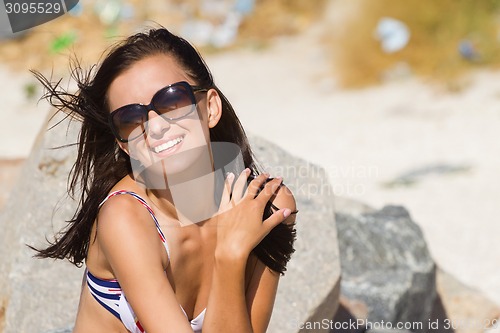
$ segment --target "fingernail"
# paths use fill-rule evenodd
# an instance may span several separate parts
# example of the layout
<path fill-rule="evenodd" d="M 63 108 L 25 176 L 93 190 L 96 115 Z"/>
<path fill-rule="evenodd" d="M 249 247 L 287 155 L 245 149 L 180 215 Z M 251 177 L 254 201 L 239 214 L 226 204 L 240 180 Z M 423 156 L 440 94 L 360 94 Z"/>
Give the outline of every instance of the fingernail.
<path fill-rule="evenodd" d="M 231 180 L 234 176 L 235 175 L 231 172 L 227 172 L 229 173 L 226 173 L 226 179 Z"/>
<path fill-rule="evenodd" d="M 242 171 L 247 175 L 249 175 L 251 170 L 248 168 L 246 168 Z"/>
<path fill-rule="evenodd" d="M 277 176 L 279 177 L 274 178 L 280 181 L 284 180 L 283 179 L 282 176 Z"/>
<path fill-rule="evenodd" d="M 291 210 L 287 208 L 283 211 L 283 215 L 285 219 L 289 216 L 290 216 L 291 212 Z"/>

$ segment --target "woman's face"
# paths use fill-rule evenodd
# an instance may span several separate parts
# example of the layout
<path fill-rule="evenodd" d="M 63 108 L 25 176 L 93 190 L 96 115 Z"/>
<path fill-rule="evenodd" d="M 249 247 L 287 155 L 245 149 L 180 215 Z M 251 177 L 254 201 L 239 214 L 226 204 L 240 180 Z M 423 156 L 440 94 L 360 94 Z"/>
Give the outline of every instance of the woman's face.
<path fill-rule="evenodd" d="M 143 134 L 125 143 L 119 142 L 121 148 L 131 156 L 134 160 L 138 160 L 144 167 L 171 175 L 178 174 L 192 166 L 200 163 L 200 159 L 206 159 L 209 140 L 209 128 L 215 126 L 220 118 L 221 108 L 220 98 L 214 88 L 207 91 L 195 92 L 195 98 L 197 102 L 196 109 L 183 118 L 175 120 L 169 120 L 162 117 L 153 110 L 149 110 L 147 120 L 138 129 L 133 138 L 145 130 Z M 108 90 L 107 97 L 111 112 L 123 106 L 131 104 L 141 104 L 148 105 L 157 91 L 167 86 L 181 81 L 185 81 L 192 85 L 196 85 L 172 57 L 162 54 L 148 57 L 135 63 L 113 81 Z"/>

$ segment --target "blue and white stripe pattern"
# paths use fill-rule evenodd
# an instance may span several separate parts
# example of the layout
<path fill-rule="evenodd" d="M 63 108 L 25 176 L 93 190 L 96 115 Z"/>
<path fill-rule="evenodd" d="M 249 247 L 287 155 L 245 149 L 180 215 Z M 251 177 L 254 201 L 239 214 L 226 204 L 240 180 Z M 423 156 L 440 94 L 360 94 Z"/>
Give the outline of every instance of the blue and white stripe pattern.
<path fill-rule="evenodd" d="M 87 279 L 87 284 L 90 292 L 98 302 L 120 320 L 119 309 L 119 303 L 122 292 L 120 285 L 116 279 L 110 280 L 105 280 L 94 277 L 87 269 L 86 275 Z"/>
<path fill-rule="evenodd" d="M 97 301 L 100 304 L 122 322 L 129 332 L 134 333 L 146 333 L 134 312 L 128 303 L 119 283 L 116 279 L 107 280 L 96 277 L 87 270 L 86 275 L 87 285 L 90 292 Z M 121 190 L 112 193 L 107 196 L 100 205 L 100 207 L 110 198 L 116 195 L 125 194 L 131 195 L 139 201 L 149 212 L 153 219 L 162 242 L 167 252 L 168 257 L 170 261 L 170 255 L 166 240 L 152 209 L 143 198 L 133 192 Z M 204 309 L 198 316 L 190 321 L 190 323 L 194 333 L 201 333 L 206 309 Z M 187 315 L 181 305 L 181 307 L 187 319 Z"/>
<path fill-rule="evenodd" d="M 96 277 L 87 270 L 86 275 L 87 285 L 90 292 L 97 301 L 99 303 L 116 317 L 123 322 L 127 329 L 131 332 L 135 332 L 142 333 L 144 330 L 126 301 L 119 283 L 116 279 L 107 280 Z M 99 206 L 99 208 L 110 198 L 116 195 L 129 194 L 138 200 L 149 212 L 156 226 L 160 238 L 167 252 L 168 259 L 170 256 L 168 246 L 164 235 L 151 207 L 147 204 L 145 200 L 135 193 L 130 191 L 121 190 L 110 193 Z M 120 308 L 121 302 L 127 305 Z M 129 311 L 126 313 L 123 311 Z"/>

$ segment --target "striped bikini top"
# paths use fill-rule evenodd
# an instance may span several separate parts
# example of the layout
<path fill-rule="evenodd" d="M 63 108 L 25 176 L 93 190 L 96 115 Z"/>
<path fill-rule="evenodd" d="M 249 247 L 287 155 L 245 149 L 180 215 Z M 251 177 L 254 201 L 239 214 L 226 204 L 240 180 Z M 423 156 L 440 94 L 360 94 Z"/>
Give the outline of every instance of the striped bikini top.
<path fill-rule="evenodd" d="M 90 292 L 97 301 L 99 303 L 121 321 L 130 333 L 145 333 L 133 310 L 127 300 L 117 279 L 107 280 L 98 278 L 92 274 L 87 269 L 86 274 L 86 281 Z M 153 211 L 143 198 L 131 191 L 120 190 L 111 193 L 101 202 L 100 207 L 110 198 L 117 195 L 128 194 L 137 199 L 149 212 L 156 226 L 160 238 L 166 249 L 168 257 L 170 258 L 170 252 L 165 237 L 155 216 Z M 206 308 L 197 317 L 190 321 L 194 333 L 201 333 Z M 186 316 L 187 315 L 181 305 L 181 308 Z"/>

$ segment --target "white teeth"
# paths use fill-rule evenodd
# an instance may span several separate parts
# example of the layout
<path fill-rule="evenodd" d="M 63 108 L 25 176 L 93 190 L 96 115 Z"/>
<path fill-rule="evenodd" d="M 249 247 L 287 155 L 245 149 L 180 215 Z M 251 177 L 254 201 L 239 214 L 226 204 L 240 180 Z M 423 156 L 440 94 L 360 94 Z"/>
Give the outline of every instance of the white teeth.
<path fill-rule="evenodd" d="M 165 143 L 155 147 L 153 149 L 155 153 L 161 153 L 161 152 L 170 148 L 171 148 L 179 143 L 183 140 L 183 137 L 179 137 L 177 138 L 169 141 Z"/>

